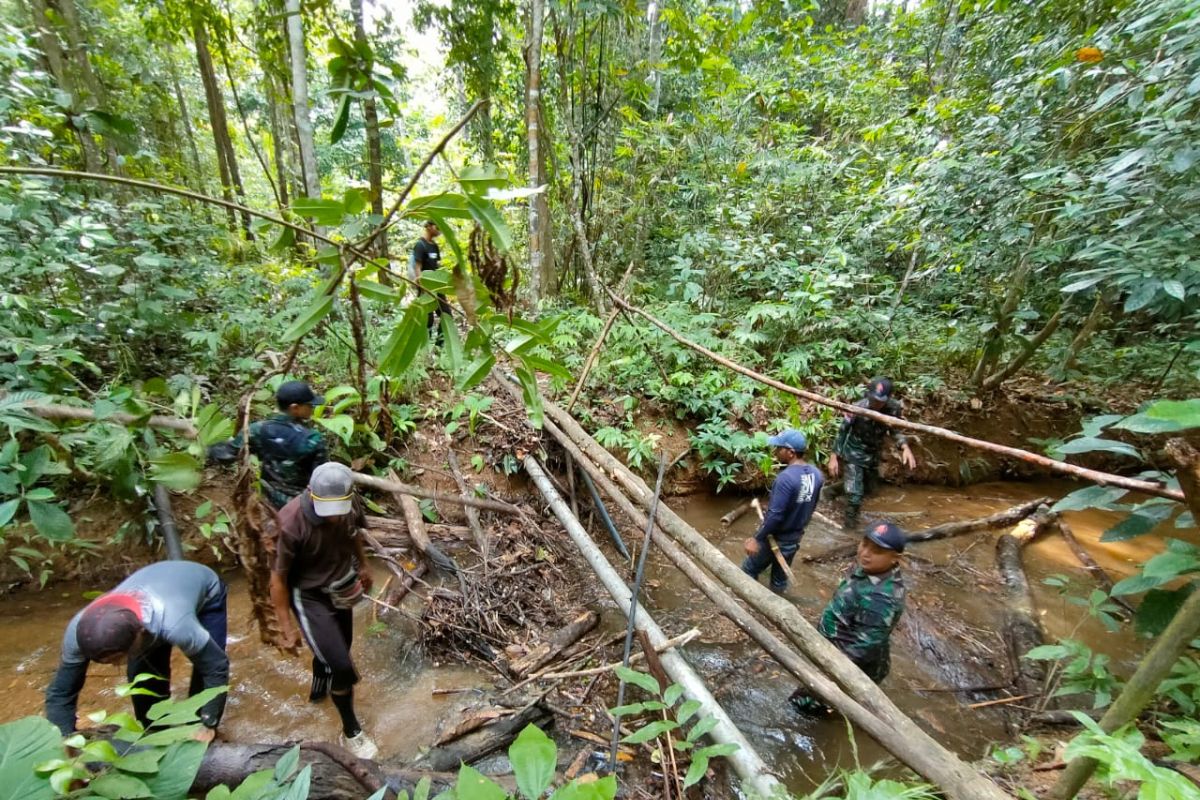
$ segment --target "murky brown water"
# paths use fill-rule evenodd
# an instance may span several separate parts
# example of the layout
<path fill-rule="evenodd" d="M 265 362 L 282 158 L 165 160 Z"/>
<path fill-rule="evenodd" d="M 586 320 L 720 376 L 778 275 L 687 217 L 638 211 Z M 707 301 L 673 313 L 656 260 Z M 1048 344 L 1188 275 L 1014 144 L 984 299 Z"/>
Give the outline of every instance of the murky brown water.
<path fill-rule="evenodd" d="M 994 574 L 994 534 L 981 534 L 913 547 L 913 553 L 939 566 L 956 565 L 945 572 L 920 563 L 906 571 L 912 617 L 937 630 L 944 619 L 964 620 L 974 650 L 997 669 L 956 671 L 918 647 L 910 628 L 894 637 L 893 672 L 884 685 L 899 705 L 942 740 L 973 759 L 1006 736 L 1002 717 L 996 710 L 966 710 L 967 695 L 933 690 L 1004 682 L 1008 667 L 997 633 L 1000 617 L 1000 589 Z M 647 587 L 648 607 L 672 635 L 697 625 L 705 634 L 686 651 L 737 723 L 796 791 L 814 785 L 835 765 L 853 766 L 856 757 L 839 716 L 817 721 L 797 717 L 784 702 L 796 684 L 723 618 L 668 563 L 652 558 Z M 437 723 L 466 699 L 463 695 L 434 696 L 433 689 L 490 685 L 492 674 L 460 666 L 431 664 L 413 644 L 412 632 L 400 624 L 371 632 L 371 609 L 359 609 L 355 650 L 363 680 L 358 692 L 361 716 L 387 756 L 406 762 L 431 742 Z M 230 622 L 233 683 L 223 737 L 241 741 L 333 740 L 337 732 L 335 713 L 328 705 L 307 704 L 308 659 L 284 657 L 260 644 L 251 627 L 248 601 L 236 574 L 226 575 L 232 586 Z M 0 720 L 40 713 L 43 689 L 54 669 L 63 627 L 83 602 L 84 590 L 108 587 L 70 586 L 0 600 L 0 675 L 4 704 Z M 1052 573 L 1069 575 L 1076 594 L 1087 594 L 1093 584 L 1058 537 L 1048 535 L 1028 548 L 1025 561 L 1048 638 L 1074 634 L 1113 659 L 1115 670 L 1129 672 L 1145 645 L 1126 632 L 1110 633 L 1041 582 Z M 868 501 L 866 512 L 898 512 L 901 526 L 916 530 L 950 520 L 980 517 L 1042 495 L 1059 497 L 1076 487 L 1064 481 L 1034 484 L 994 483 L 959 489 L 936 487 L 886 487 Z M 1098 537 L 1119 518 L 1103 511 L 1067 514 L 1077 537 L 1116 580 L 1133 573 L 1139 563 L 1162 549 L 1165 536 L 1197 540 L 1197 532 L 1164 528 L 1153 535 L 1118 544 L 1099 544 Z M 756 526 L 750 514 L 725 531 L 718 520 L 741 498 L 697 496 L 673 499 L 670 504 L 736 562 L 741 560 L 741 542 Z M 797 561 L 797 582 L 789 596 L 814 620 L 842 574 L 842 565 L 804 565 Z M 80 710 L 121 708 L 125 703 L 111 692 L 124 676 L 117 668 L 93 666 Z M 852 540 L 851 535 L 813 524 L 800 553 L 816 552 Z M 857 737 L 857 760 L 866 766 L 887 756 L 865 736 Z M 179 659 L 176 674 L 185 675 L 189 666 Z"/>

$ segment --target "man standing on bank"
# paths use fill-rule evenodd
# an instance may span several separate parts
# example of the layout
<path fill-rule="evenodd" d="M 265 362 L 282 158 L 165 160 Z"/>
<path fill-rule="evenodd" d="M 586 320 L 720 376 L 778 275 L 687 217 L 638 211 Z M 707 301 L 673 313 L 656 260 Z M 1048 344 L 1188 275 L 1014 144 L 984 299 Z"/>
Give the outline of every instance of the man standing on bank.
<path fill-rule="evenodd" d="M 342 722 L 342 744 L 359 758 L 373 758 L 379 750 L 363 729 L 354 710 L 353 687 L 360 679 L 350 654 L 353 635 L 353 609 L 372 585 L 360 530 L 364 523 L 361 507 L 356 503 L 352 472 L 346 465 L 330 462 L 315 468 L 306 491 L 294 498 L 278 513 L 279 531 L 275 561 L 270 580 L 271 599 L 281 627 L 281 646 L 288 650 L 297 647 L 301 633 L 313 654 L 313 676 L 309 699 L 313 703 L 330 696 Z M 300 631 L 292 620 L 293 612 Z"/>
<path fill-rule="evenodd" d="M 157 676 L 138 685 L 153 694 L 131 694 L 136 718 L 148 728 L 150 707 L 170 695 L 171 649 L 177 646 L 193 664 L 189 696 L 229 683 L 229 660 L 225 651 L 227 631 L 226 586 L 208 566 L 186 561 L 163 561 L 138 569 L 111 591 L 92 601 L 70 621 L 65 632 L 59 667 L 45 694 L 46 717 L 66 735 L 75 731 L 78 698 L 87 678 L 88 663 L 118 664 L 127 661 L 127 674 L 130 681 L 143 672 Z M 223 714 L 226 697 L 222 692 L 198 711 L 203 727 L 195 738 L 211 742 Z"/>
<path fill-rule="evenodd" d="M 768 444 L 776 448 L 776 459 L 787 465 L 777 477 L 772 487 L 767 510 L 756 534 L 745 541 L 744 546 L 747 555 L 741 567 L 746 574 L 756 579 L 767 566 L 771 566 L 770 589 L 777 594 L 784 594 L 788 585 L 788 577 L 772 552 L 770 538 L 774 538 L 782 557 L 790 566 L 798 549 L 800 541 L 819 501 L 824 478 L 820 470 L 804 460 L 808 440 L 801 431 L 790 429 L 768 439 Z"/>
<path fill-rule="evenodd" d="M 422 236 L 414 244 L 410 266 L 413 280 L 418 280 L 423 272 L 437 270 L 441 268 L 440 249 L 436 239 L 442 234 L 435 221 L 429 220 L 424 223 Z M 451 310 L 445 295 L 438 293 L 438 310 L 429 314 L 427 325 L 430 337 L 440 345 L 442 341 L 441 322 L 442 315 L 450 315 Z"/>
<path fill-rule="evenodd" d="M 900 448 L 902 464 L 910 471 L 916 468 L 916 462 L 906 436 L 900 431 L 858 414 L 846 414 L 836 437 L 828 465 L 829 474 L 835 478 L 844 473 L 843 487 L 846 497 L 843 526 L 846 530 L 856 530 L 863 501 L 866 495 L 873 491 L 878 479 L 878 469 L 884 438 L 890 435 Z M 871 378 L 864 397 L 855 403 L 857 407 L 869 409 L 900 419 L 902 415 L 902 404 L 893 397 L 893 382 L 887 377 Z"/>

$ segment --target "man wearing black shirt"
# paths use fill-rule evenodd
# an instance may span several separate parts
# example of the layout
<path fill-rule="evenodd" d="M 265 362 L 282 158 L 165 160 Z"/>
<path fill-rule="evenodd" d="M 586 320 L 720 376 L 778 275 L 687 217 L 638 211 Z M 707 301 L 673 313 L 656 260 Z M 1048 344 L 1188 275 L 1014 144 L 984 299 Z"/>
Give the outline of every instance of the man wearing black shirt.
<path fill-rule="evenodd" d="M 433 219 L 425 222 L 422 236 L 418 239 L 413 248 L 411 266 L 414 279 L 418 279 L 425 270 L 436 270 L 441 267 L 439 246 L 436 241 L 441 232 Z M 445 295 L 438 293 L 438 310 L 429 314 L 427 325 L 431 336 L 436 335 L 436 343 L 441 346 L 442 334 L 440 326 L 441 316 L 450 314 L 450 308 Z"/>

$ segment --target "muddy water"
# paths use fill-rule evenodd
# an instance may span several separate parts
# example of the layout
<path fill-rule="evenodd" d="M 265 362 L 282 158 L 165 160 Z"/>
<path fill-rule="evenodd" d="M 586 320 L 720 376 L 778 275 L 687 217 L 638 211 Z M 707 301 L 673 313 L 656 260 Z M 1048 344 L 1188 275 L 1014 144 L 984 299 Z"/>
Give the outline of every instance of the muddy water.
<path fill-rule="evenodd" d="M 981 534 L 913 547 L 920 560 L 906 570 L 911 613 L 894 639 L 892 673 L 884 684 L 897 703 L 944 742 L 972 759 L 1006 736 L 1002 716 L 993 709 L 970 711 L 963 705 L 981 696 L 944 690 L 1006 682 L 1009 668 L 999 635 L 1000 587 L 994 573 L 993 534 Z M 671 635 L 697 625 L 705 633 L 686 652 L 739 725 L 795 791 L 813 786 L 835 765 L 872 764 L 887 755 L 865 736 L 858 736 L 856 753 L 838 716 L 816 721 L 795 716 L 785 702 L 796 683 L 722 618 L 669 564 L 654 558 L 648 575 L 647 604 Z M 355 652 L 363 679 L 358 692 L 361 717 L 388 757 L 407 762 L 433 739 L 436 726 L 470 698 L 470 694 L 434 695 L 433 690 L 487 686 L 492 674 L 460 666 L 432 664 L 413 643 L 412 631 L 396 625 L 373 633 L 371 609 L 359 608 Z M 239 741 L 334 740 L 338 730 L 330 705 L 306 703 L 309 661 L 281 656 L 260 644 L 251 624 L 248 601 L 239 577 L 231 572 L 230 654 L 235 672 L 223 737 Z M 0 720 L 41 712 L 42 692 L 55 666 L 63 627 L 94 586 L 58 586 L 48 592 L 17 595 L 0 601 Z M 1112 655 L 1114 668 L 1128 673 L 1145 645 L 1125 633 L 1110 633 L 1041 582 L 1052 574 L 1068 575 L 1076 594 L 1086 594 L 1093 586 L 1064 544 L 1052 535 L 1029 546 L 1025 561 L 1048 636 L 1077 635 L 1095 649 Z M 936 487 L 887 487 L 867 502 L 866 513 L 894 513 L 901 526 L 916 530 L 946 521 L 983 516 L 1039 496 L 1059 497 L 1075 488 L 1070 483 L 985 484 L 959 490 Z M 1154 535 L 1119 544 L 1101 544 L 1096 540 L 1118 517 L 1101 511 L 1067 515 L 1077 536 L 1116 580 L 1133 572 L 1138 564 L 1161 549 L 1164 535 L 1197 540 L 1197 531 L 1175 531 L 1168 525 Z M 741 542 L 756 526 L 750 514 L 725 531 L 718 521 L 740 498 L 696 496 L 671 499 L 671 505 L 735 561 L 741 560 Z M 811 620 L 816 618 L 845 566 L 797 564 L 797 581 L 789 596 Z M 80 705 L 81 711 L 124 708 L 112 690 L 124 677 L 116 668 L 94 665 Z M 975 657 L 960 668 L 921 644 L 949 630 L 949 642 L 965 641 Z M 850 541 L 849 534 L 813 524 L 800 553 L 816 552 Z M 177 659 L 176 675 L 187 675 L 188 664 Z"/>

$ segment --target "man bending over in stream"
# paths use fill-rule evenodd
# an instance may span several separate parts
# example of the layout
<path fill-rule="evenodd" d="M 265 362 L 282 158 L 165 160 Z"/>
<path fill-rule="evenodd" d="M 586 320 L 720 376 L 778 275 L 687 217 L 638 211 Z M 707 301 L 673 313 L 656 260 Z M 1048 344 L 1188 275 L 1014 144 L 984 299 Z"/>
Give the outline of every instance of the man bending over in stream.
<path fill-rule="evenodd" d="M 270 594 L 281 629 L 281 646 L 289 650 L 297 648 L 301 631 L 313 655 L 313 674 L 309 700 L 316 703 L 329 695 L 342 721 L 342 744 L 359 758 L 373 758 L 379 750 L 363 729 L 354 710 L 353 687 L 360 679 L 350 654 L 353 635 L 353 609 L 372 585 L 360 530 L 364 523 L 361 508 L 357 507 L 351 470 L 343 464 L 328 462 L 314 469 L 308 489 L 290 501 L 279 513 L 279 537 L 270 583 Z M 293 611 L 301 629 L 299 633 L 292 619 Z"/>
<path fill-rule="evenodd" d="M 59 667 L 45 694 L 45 715 L 65 735 L 75 731 L 78 698 L 86 680 L 89 661 L 113 665 L 127 661 L 127 674 L 130 681 L 143 672 L 157 676 L 138 685 L 153 694 L 131 694 L 136 718 L 149 727 L 148 711 L 154 704 L 170 695 L 171 649 L 177 646 L 193 664 L 189 696 L 229 683 L 229 661 L 225 649 L 227 631 L 226 586 L 211 568 L 188 561 L 163 561 L 140 568 L 111 591 L 92 601 L 69 622 L 65 633 Z M 219 694 L 200 709 L 199 716 L 204 726 L 195 738 L 211 742 L 224 711 L 225 693 Z"/>
<path fill-rule="evenodd" d="M 745 541 L 744 547 L 747 555 L 741 567 L 746 574 L 756 579 L 769 565 L 771 569 L 770 589 L 777 594 L 784 594 L 788 585 L 788 577 L 776 559 L 772 547 L 777 545 L 780 555 L 790 566 L 798 549 L 800 541 L 819 501 L 824 478 L 820 470 L 804 461 L 808 441 L 801 431 L 789 429 L 769 439 L 768 444 L 776 448 L 776 458 L 787 465 L 777 477 L 772 487 L 767 510 L 756 534 Z"/>

